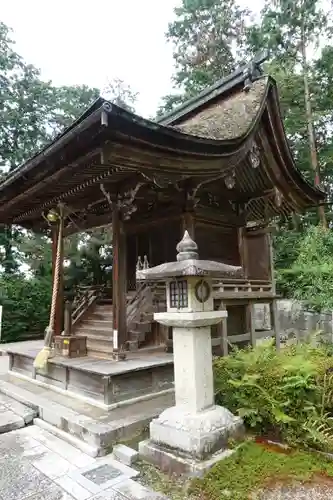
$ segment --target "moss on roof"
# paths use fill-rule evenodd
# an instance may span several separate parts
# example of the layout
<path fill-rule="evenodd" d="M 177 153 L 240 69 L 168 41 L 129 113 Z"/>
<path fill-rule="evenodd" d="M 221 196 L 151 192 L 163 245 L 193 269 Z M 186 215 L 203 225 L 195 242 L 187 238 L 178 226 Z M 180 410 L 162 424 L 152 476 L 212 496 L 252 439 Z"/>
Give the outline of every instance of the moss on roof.
<path fill-rule="evenodd" d="M 263 77 L 253 83 L 249 90 L 241 90 L 226 97 L 206 108 L 179 125 L 173 127 L 182 132 L 199 137 L 221 140 L 233 139 L 244 136 L 252 125 L 258 115 L 264 98 L 265 98 L 268 81 L 268 77 Z"/>

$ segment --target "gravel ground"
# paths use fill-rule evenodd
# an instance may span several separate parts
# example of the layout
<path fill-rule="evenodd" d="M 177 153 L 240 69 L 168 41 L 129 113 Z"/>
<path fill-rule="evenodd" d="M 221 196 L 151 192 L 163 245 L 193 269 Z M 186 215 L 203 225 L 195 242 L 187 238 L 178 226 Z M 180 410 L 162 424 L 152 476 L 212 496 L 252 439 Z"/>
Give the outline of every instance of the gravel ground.
<path fill-rule="evenodd" d="M 291 486 L 285 485 L 280 485 L 256 495 L 252 495 L 251 500 L 333 500 L 333 482 L 329 484 L 295 484 Z"/>

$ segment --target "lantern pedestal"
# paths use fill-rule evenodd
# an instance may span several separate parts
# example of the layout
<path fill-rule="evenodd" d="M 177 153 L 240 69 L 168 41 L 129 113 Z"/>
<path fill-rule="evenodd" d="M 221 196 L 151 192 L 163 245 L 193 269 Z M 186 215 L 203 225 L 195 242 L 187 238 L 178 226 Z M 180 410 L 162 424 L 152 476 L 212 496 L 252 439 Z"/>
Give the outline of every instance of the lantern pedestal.
<path fill-rule="evenodd" d="M 166 410 L 150 424 L 150 439 L 139 444 L 140 454 L 147 460 L 153 463 L 166 472 L 196 476 L 203 474 L 207 469 L 230 453 L 227 449 L 228 438 L 240 436 L 243 431 L 243 424 L 241 418 L 234 416 L 228 409 L 214 405 L 214 397 L 211 342 L 211 325 L 216 324 L 227 315 L 227 311 L 207 311 L 201 312 L 155 313 L 154 319 L 164 325 L 173 327 L 173 338 L 176 405 Z"/>
<path fill-rule="evenodd" d="M 226 275 L 233 276 L 242 272 L 240 268 L 213 261 L 204 261 L 199 259 L 196 244 L 185 230 L 184 237 L 177 246 L 177 261 L 163 264 L 137 273 L 137 278 L 143 280 L 165 280 L 167 296 L 167 312 L 155 313 L 153 319 L 165 326 L 173 328 L 173 338 L 175 393 L 176 404 L 150 423 L 150 440 L 139 443 L 139 453 L 147 460 L 166 472 L 196 476 L 200 476 L 215 463 L 231 453 L 227 448 L 229 437 L 240 437 L 243 432 L 243 423 L 241 418 L 235 416 L 227 409 L 214 404 L 211 334 L 211 326 L 217 324 L 227 316 L 227 311 L 214 311 L 214 304 L 212 280 Z"/>

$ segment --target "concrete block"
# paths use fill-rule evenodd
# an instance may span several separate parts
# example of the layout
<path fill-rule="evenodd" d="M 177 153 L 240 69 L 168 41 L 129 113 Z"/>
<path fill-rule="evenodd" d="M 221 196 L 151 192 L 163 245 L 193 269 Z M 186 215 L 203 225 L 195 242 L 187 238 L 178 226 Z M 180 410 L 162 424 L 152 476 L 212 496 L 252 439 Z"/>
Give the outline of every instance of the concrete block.
<path fill-rule="evenodd" d="M 117 444 L 119 445 L 114 446 L 113 451 L 114 457 L 122 463 L 128 466 L 130 466 L 137 461 L 139 455 L 137 451 L 129 447 L 122 444 Z"/>

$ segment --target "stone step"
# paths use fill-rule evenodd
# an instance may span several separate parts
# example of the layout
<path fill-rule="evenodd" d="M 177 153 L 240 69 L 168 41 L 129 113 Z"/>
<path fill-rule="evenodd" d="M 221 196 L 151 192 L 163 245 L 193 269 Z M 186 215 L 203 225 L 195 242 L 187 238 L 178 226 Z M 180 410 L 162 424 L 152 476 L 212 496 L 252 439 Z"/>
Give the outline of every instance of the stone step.
<path fill-rule="evenodd" d="M 4 394 L 0 394 L 0 434 L 12 431 L 13 430 L 24 427 L 26 425 L 30 424 L 37 415 L 36 411 L 23 404 L 16 400 Z"/>
<path fill-rule="evenodd" d="M 147 401 L 137 402 L 108 411 L 93 406 L 87 402 L 79 401 L 71 396 L 55 391 L 51 388 L 41 387 L 30 381 L 11 374 L 0 375 L 0 392 L 33 409 L 38 414 L 40 419 L 50 425 L 55 427 L 54 434 L 61 430 L 61 435 L 69 434 L 70 444 L 79 448 L 78 440 L 82 443 L 82 451 L 92 456 L 104 455 L 110 451 L 115 443 L 132 439 L 145 429 L 153 418 L 157 417 L 164 409 L 174 404 L 174 395 L 170 393 L 157 396 Z"/>

